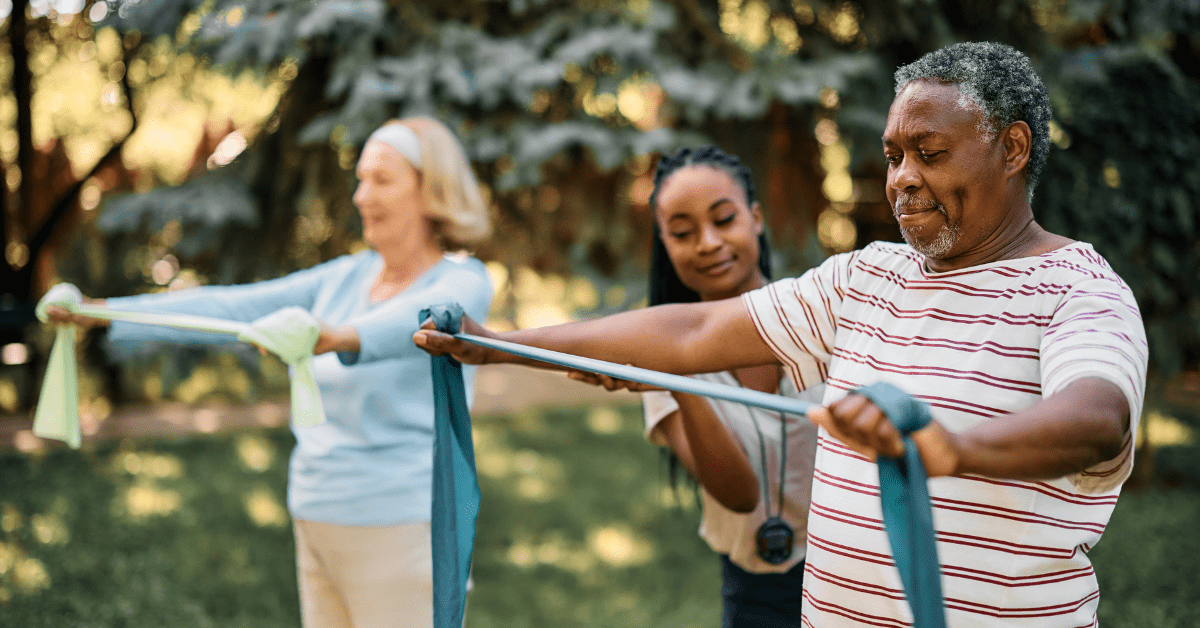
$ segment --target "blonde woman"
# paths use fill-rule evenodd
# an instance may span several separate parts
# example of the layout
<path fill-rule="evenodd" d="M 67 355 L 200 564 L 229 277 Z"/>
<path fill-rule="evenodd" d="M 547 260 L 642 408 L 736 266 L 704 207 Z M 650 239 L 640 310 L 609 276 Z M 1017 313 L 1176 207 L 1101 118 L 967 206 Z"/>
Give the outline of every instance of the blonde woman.
<path fill-rule="evenodd" d="M 235 286 L 213 286 L 170 293 L 107 299 L 112 309 L 180 312 L 249 322 L 287 306 L 304 307 L 324 323 L 313 365 L 329 422 L 320 425 L 293 428 L 297 443 L 290 460 L 288 502 L 294 523 L 303 624 L 310 627 L 432 626 L 432 568 L 430 538 L 433 426 L 434 409 L 429 357 L 409 340 L 418 328 L 418 311 L 430 304 L 455 300 L 475 319 L 485 319 L 494 292 L 482 262 L 464 254 L 448 255 L 486 239 L 492 227 L 475 178 L 457 140 L 443 124 L 426 117 L 387 122 L 367 139 L 356 168 L 358 184 L 353 200 L 363 219 L 363 238 L 372 247 L 275 280 Z M 228 342 L 227 338 L 165 328 L 113 322 L 108 334 L 115 348 L 160 340 L 199 343 Z M 56 320 L 101 325 L 109 323 L 70 315 L 58 310 Z M 468 367 L 463 374 L 470 390 L 475 367 Z"/>

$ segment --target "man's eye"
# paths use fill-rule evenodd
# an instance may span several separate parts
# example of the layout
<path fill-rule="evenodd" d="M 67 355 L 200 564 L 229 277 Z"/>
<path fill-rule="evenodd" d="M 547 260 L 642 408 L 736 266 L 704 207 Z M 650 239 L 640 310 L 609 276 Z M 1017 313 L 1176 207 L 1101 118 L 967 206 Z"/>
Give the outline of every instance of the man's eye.
<path fill-rule="evenodd" d="M 928 160 L 933 158 L 943 153 L 945 151 L 922 151 L 921 155 L 923 159 Z"/>
<path fill-rule="evenodd" d="M 902 157 L 899 155 L 885 155 L 885 161 L 889 164 L 897 164 L 900 162 Z"/>

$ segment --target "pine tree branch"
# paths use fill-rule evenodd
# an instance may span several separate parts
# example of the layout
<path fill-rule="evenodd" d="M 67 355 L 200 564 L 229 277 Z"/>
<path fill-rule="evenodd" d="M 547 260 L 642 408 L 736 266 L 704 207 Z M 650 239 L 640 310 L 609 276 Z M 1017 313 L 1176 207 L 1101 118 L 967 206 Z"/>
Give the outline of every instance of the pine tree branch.
<path fill-rule="evenodd" d="M 720 29 L 711 23 L 696 0 L 671 0 L 680 10 L 686 22 L 701 34 L 707 42 L 713 45 L 724 54 L 731 66 L 741 73 L 752 67 L 752 59 L 746 51 L 728 39 Z"/>

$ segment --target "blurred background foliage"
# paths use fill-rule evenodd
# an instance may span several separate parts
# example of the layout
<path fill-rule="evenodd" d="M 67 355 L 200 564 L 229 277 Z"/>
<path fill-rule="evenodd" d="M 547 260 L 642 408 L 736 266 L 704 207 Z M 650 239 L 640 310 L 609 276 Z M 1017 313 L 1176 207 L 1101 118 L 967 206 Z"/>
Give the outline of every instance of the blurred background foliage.
<path fill-rule="evenodd" d="M 542 325 L 642 304 L 651 226 L 647 203 L 656 154 L 681 145 L 713 141 L 751 165 L 765 206 L 780 276 L 799 273 L 832 253 L 899 236 L 883 195 L 884 166 L 879 146 L 896 66 L 956 40 L 998 40 L 1029 53 L 1052 91 L 1054 148 L 1033 207 L 1047 228 L 1091 242 L 1132 285 L 1141 306 L 1152 348 L 1150 407 L 1188 442 L 1200 395 L 1200 253 L 1196 238 L 1200 204 L 1200 4 L 1186 0 L 422 0 L 1 0 L 0 82 L 0 165 L 4 263 L 0 263 L 0 346 L 4 346 L 0 409 L 24 412 L 34 401 L 46 332 L 31 322 L 33 305 L 50 283 L 71 280 L 92 296 L 107 296 L 273 277 L 363 247 L 351 197 L 355 156 L 369 132 L 388 118 L 430 114 L 450 124 L 464 143 L 497 217 L 496 237 L 475 253 L 488 263 L 499 290 L 492 322 L 496 327 Z M 101 421 L 115 404 L 164 398 L 242 400 L 279 392 L 281 369 L 250 354 L 175 349 L 119 366 L 107 363 L 91 337 L 86 344 L 91 395 L 81 402 Z"/>

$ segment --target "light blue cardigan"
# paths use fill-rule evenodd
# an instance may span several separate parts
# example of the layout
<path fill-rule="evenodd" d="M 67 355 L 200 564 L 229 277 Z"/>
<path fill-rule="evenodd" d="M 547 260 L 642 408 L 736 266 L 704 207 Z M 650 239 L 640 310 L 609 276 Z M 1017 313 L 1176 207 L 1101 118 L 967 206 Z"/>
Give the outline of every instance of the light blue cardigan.
<path fill-rule="evenodd" d="M 430 520 L 434 403 L 429 356 L 413 344 L 411 337 L 418 328 L 418 312 L 427 306 L 456 300 L 474 320 L 485 321 L 494 292 L 484 265 L 472 257 L 446 256 L 401 293 L 383 302 L 371 303 L 368 288 L 382 268 L 382 259 L 374 250 L 341 257 L 278 279 L 237 286 L 212 286 L 167 293 L 107 299 L 111 309 L 176 312 L 248 322 L 287 306 L 302 306 L 330 327 L 353 326 L 358 330 L 362 350 L 355 354 L 324 354 L 314 358 L 314 371 L 329 422 L 322 425 L 292 428 L 298 441 L 290 460 L 288 496 L 289 509 L 295 518 L 344 525 L 371 526 Z M 113 321 L 109 333 L 110 348 L 116 356 L 150 342 L 209 344 L 230 343 L 230 337 Z M 471 400 L 475 367 L 464 368 L 467 398 Z"/>

